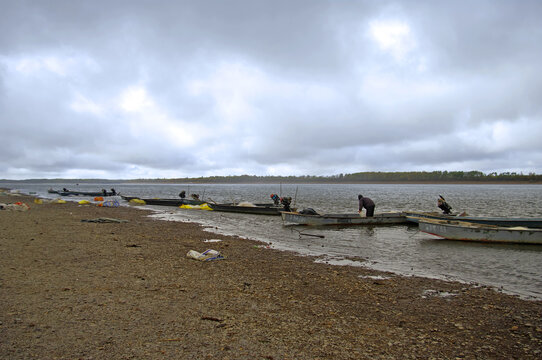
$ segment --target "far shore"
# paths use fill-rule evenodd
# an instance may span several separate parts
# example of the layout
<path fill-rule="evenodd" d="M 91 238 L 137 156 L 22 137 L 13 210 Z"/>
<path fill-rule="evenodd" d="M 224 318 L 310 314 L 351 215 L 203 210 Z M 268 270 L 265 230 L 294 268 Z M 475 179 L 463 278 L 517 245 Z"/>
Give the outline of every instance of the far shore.
<path fill-rule="evenodd" d="M 12 180 L 0 179 L 0 184 L 24 183 L 41 184 L 100 184 L 149 184 L 172 185 L 277 185 L 279 182 L 192 182 L 155 180 L 122 180 L 100 179 L 41 179 L 19 180 Z M 365 182 L 280 182 L 283 185 L 351 185 L 391 185 L 395 184 L 400 185 L 541 185 L 542 181 L 444 181 L 440 182 L 430 181 L 369 181 Z"/>
<path fill-rule="evenodd" d="M 192 179 L 184 181 L 177 179 L 76 179 L 30 179 L 18 180 L 0 179 L 0 184 L 23 183 L 42 184 L 144 184 L 177 185 L 258 185 L 274 185 L 278 184 L 287 185 L 315 185 L 319 184 L 326 185 L 386 185 L 390 184 L 405 185 L 509 185 L 541 185 L 542 181 L 530 180 L 504 180 L 482 181 L 465 180 L 455 181 L 424 181 L 420 180 L 410 181 L 331 181 L 305 181 L 301 180 L 291 181 L 264 181 L 213 181 L 206 178 L 196 180 Z"/>

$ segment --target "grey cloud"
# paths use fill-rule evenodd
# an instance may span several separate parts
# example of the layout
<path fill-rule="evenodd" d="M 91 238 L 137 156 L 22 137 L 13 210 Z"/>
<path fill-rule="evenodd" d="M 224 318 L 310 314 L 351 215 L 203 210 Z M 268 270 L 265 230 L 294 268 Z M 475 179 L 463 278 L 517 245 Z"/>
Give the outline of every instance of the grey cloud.
<path fill-rule="evenodd" d="M 475 166 L 484 171 L 521 167 L 525 172 L 542 170 L 537 134 L 542 134 L 541 76 L 538 70 L 542 55 L 542 4 L 537 1 L 456 1 L 379 2 L 295 1 L 175 1 L 169 2 L 137 1 L 54 1 L 2 1 L 0 24 L 0 120 L 7 150 L 0 153 L 0 171 L 7 177 L 35 177 L 79 173 L 125 178 L 142 174 L 196 176 L 238 171 L 260 175 L 281 168 L 294 174 L 330 174 L 360 171 L 439 170 Z M 406 23 L 408 34 L 384 33 L 381 45 L 368 32 L 374 21 Z M 125 99 L 131 88 L 141 92 L 140 97 Z M 123 100 L 136 109 L 123 109 Z"/>

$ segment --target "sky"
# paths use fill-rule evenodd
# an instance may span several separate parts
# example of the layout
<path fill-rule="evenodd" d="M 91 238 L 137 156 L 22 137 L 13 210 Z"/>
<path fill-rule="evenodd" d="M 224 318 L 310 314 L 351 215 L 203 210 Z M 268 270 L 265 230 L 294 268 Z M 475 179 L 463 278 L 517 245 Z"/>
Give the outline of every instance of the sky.
<path fill-rule="evenodd" d="M 462 171 L 542 173 L 542 0 L 393 1 L 379 0 L 193 0 L 0 0 L 0 179 L 71 178 L 131 179 L 146 178 L 176 178 L 238 175 L 321 176 L 371 171 Z"/>

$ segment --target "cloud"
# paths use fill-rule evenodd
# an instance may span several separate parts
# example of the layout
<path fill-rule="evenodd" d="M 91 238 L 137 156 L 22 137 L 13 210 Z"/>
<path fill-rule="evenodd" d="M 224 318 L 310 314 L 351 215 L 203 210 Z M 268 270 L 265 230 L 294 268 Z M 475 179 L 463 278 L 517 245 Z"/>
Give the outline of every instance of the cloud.
<path fill-rule="evenodd" d="M 542 124 L 542 76 L 538 70 L 542 59 L 542 5 L 537 1 L 422 2 L 368 1 L 345 2 L 325 1 L 250 1 L 208 2 L 178 1 L 157 6 L 149 1 L 77 2 L 59 0 L 46 2 L 7 2 L 0 17 L 0 119 L 5 146 L 0 155 L 0 171 L 5 178 L 50 177 L 100 177 L 117 178 L 199 176 L 244 174 L 269 175 L 326 175 L 362 171 L 461 170 L 542 172 L 541 149 L 539 142 Z"/>

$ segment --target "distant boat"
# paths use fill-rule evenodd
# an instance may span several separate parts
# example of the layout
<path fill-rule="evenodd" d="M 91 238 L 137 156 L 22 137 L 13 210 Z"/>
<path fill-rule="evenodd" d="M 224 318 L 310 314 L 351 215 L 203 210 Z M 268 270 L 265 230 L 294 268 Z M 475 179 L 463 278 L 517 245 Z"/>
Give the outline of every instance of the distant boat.
<path fill-rule="evenodd" d="M 514 217 L 489 217 L 467 216 L 446 215 L 434 212 L 404 212 L 408 220 L 414 222 L 418 222 L 418 219 L 426 219 L 449 220 L 464 221 L 473 223 L 503 226 L 520 226 L 532 228 L 542 228 L 542 218 Z"/>
<path fill-rule="evenodd" d="M 264 215 L 274 215 L 279 216 L 282 210 L 284 212 L 284 207 L 276 205 L 272 203 L 266 204 L 259 204 L 243 203 L 235 205 L 233 204 L 219 204 L 207 203 L 210 208 L 215 211 L 230 212 L 251 214 Z"/>
<path fill-rule="evenodd" d="M 90 192 L 88 191 L 82 191 L 60 190 L 56 190 L 50 189 L 49 188 L 48 193 L 57 194 L 61 196 L 111 196 L 120 195 L 115 191 L 104 191 L 106 190 Z"/>
<path fill-rule="evenodd" d="M 135 199 L 143 200 L 148 205 L 172 206 L 177 207 L 183 205 L 201 205 L 207 202 L 193 199 L 179 198 L 142 198 L 134 196 L 121 196 L 123 200 L 129 201 Z"/>
<path fill-rule="evenodd" d="M 542 244 L 542 229 L 537 229 L 522 227 L 502 227 L 493 225 L 479 224 L 469 222 L 449 220 L 426 219 L 420 218 L 417 221 L 421 231 L 447 239 L 452 240 L 470 241 L 500 243 L 525 244 Z"/>
<path fill-rule="evenodd" d="M 333 225 L 380 225 L 403 224 L 409 224 L 404 214 L 400 212 L 395 212 L 375 214 L 373 217 L 362 217 L 359 213 L 337 214 L 325 214 L 321 215 L 303 214 L 296 212 L 282 212 L 282 218 L 285 223 L 300 225 L 312 225 L 316 226 Z"/>

